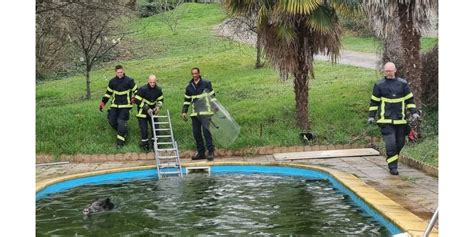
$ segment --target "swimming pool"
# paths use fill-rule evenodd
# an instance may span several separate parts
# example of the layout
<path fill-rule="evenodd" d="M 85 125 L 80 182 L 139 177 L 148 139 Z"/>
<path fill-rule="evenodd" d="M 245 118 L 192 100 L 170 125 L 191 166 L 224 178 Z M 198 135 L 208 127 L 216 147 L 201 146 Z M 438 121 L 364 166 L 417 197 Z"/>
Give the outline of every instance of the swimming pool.
<path fill-rule="evenodd" d="M 219 176 L 225 174 L 244 174 L 248 175 L 257 174 L 261 174 L 269 176 L 278 176 L 282 177 L 286 176 L 290 179 L 295 177 L 301 180 L 324 180 L 328 182 L 334 190 L 337 190 L 338 195 L 348 200 L 359 208 L 365 214 L 369 216 L 385 228 L 391 234 L 397 234 L 403 232 L 400 227 L 396 225 L 379 213 L 371 206 L 365 203 L 361 198 L 346 187 L 337 179 L 332 175 L 326 172 L 303 166 L 299 167 L 276 166 L 248 165 L 230 165 L 223 164 L 211 166 L 211 172 L 212 176 Z M 121 172 L 117 172 L 73 179 L 60 182 L 45 186 L 37 193 L 36 198 L 38 202 L 56 193 L 64 192 L 79 186 L 88 185 L 93 185 L 116 184 L 136 181 L 146 179 L 156 179 L 156 168 L 145 169 L 141 170 L 134 170 Z M 339 174 L 343 179 L 345 174 Z"/>

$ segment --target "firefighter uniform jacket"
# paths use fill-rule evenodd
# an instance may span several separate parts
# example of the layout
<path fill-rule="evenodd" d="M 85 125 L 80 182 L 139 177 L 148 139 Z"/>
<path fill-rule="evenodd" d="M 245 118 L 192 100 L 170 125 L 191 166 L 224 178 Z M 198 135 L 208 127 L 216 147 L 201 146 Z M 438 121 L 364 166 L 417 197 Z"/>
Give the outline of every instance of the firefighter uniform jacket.
<path fill-rule="evenodd" d="M 377 112 L 378 118 L 377 123 L 382 124 L 407 124 L 406 117 L 406 111 L 409 110 L 411 114 L 416 113 L 416 106 L 414 103 L 414 99 L 413 95 L 410 91 L 407 81 L 398 77 L 391 79 L 384 78 L 375 83 L 370 102 L 369 113 L 369 117 L 375 117 Z"/>
<path fill-rule="evenodd" d="M 105 94 L 102 98 L 102 102 L 107 103 L 108 100 L 111 99 L 111 108 L 132 108 L 131 100 L 132 96 L 137 92 L 137 86 L 132 78 L 130 78 L 124 75 L 124 77 L 122 78 L 115 77 L 110 80 Z"/>
<path fill-rule="evenodd" d="M 182 113 L 187 113 L 188 111 L 189 105 L 192 105 L 192 110 L 190 116 L 207 115 L 214 115 L 213 108 L 213 102 L 217 100 L 213 97 L 215 97 L 215 93 L 213 90 L 211 82 L 201 78 L 198 83 L 199 84 L 194 84 L 193 79 L 190 80 L 185 90 L 184 101 L 182 109 Z M 194 104 L 199 101 L 199 105 Z"/>
<path fill-rule="evenodd" d="M 140 118 L 146 118 L 147 116 L 147 110 L 151 108 L 152 110 L 156 107 L 161 107 L 163 103 L 163 96 L 162 89 L 158 86 L 153 87 L 155 88 L 150 87 L 148 83 L 139 89 L 135 97 L 137 105 L 138 112 L 136 116 Z"/>

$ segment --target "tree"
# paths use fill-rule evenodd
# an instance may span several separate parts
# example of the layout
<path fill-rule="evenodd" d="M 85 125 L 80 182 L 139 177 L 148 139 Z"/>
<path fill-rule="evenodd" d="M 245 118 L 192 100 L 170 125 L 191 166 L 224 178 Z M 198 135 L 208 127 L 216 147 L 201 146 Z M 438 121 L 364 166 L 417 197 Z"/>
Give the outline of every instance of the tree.
<path fill-rule="evenodd" d="M 244 16 L 254 13 L 257 17 L 257 30 L 261 35 L 262 43 L 267 60 L 282 72 L 288 72 L 293 75 L 296 109 L 297 126 L 304 131 L 310 130 L 308 107 L 309 78 L 313 71 L 314 54 L 328 54 L 334 63 L 340 52 L 341 46 L 341 31 L 336 10 L 342 13 L 348 13 L 358 8 L 358 1 L 342 0 L 329 1 L 323 0 L 265 0 L 261 1 L 243 0 L 225 0 L 225 6 L 231 14 Z"/>
<path fill-rule="evenodd" d="M 69 1 L 51 0 L 37 0 L 36 5 L 36 81 L 41 80 L 49 77 L 58 75 L 59 73 L 68 71 L 72 66 L 72 60 L 74 53 L 71 47 L 71 43 L 66 32 L 67 25 L 63 19 L 64 17 L 61 11 L 73 3 Z"/>
<path fill-rule="evenodd" d="M 127 18 L 129 9 L 120 4 L 107 1 L 88 1 L 82 2 L 78 4 L 72 4 L 60 10 L 64 16 L 66 26 L 65 31 L 73 45 L 78 48 L 81 53 L 81 61 L 84 65 L 86 81 L 86 92 L 85 99 L 91 99 L 90 84 L 90 73 L 93 67 L 111 52 L 129 32 L 125 31 L 123 27 L 120 23 Z"/>
<path fill-rule="evenodd" d="M 177 27 L 179 22 L 187 12 L 186 9 L 182 8 L 178 9 L 184 2 L 184 0 L 156 0 L 156 3 L 159 14 L 159 18 L 163 23 L 167 25 L 170 30 L 175 34 L 177 33 Z"/>
<path fill-rule="evenodd" d="M 36 3 L 36 10 L 35 10 L 37 15 L 40 14 L 52 11 L 56 11 L 66 7 L 74 3 L 70 1 L 61 1 L 55 0 L 57 1 L 51 0 L 37 0 Z"/>
<path fill-rule="evenodd" d="M 425 104 L 427 106 L 433 107 L 438 106 L 438 91 L 439 87 L 438 80 L 438 44 L 436 44 L 433 49 L 426 53 L 422 54 L 422 63 L 423 67 L 422 74 L 422 87 L 423 91 L 422 100 Z"/>
<path fill-rule="evenodd" d="M 264 64 L 262 52 L 262 45 L 261 36 L 257 29 L 256 12 L 249 12 L 249 15 L 232 17 L 222 23 L 221 27 L 229 29 L 232 35 L 240 39 L 244 38 L 245 39 L 255 39 L 256 55 L 256 60 L 255 69 L 263 68 Z"/>
<path fill-rule="evenodd" d="M 56 74 L 66 68 L 67 61 L 70 61 L 68 57 L 68 47 L 70 42 L 67 40 L 67 36 L 64 32 L 65 24 L 60 20 L 61 16 L 55 9 L 59 7 L 55 4 L 46 2 L 38 3 L 37 1 L 36 28 L 36 80 L 41 80 L 52 74 Z"/>
<path fill-rule="evenodd" d="M 437 0 L 398 0 L 394 1 L 378 0 L 363 0 L 364 8 L 368 14 L 376 34 L 384 40 L 385 49 L 389 48 L 390 40 L 396 37 L 400 37 L 400 41 L 402 60 L 403 65 L 396 65 L 403 69 L 399 71 L 407 78 L 415 98 L 415 102 L 420 109 L 423 105 L 421 98 L 423 94 L 422 87 L 422 67 L 420 49 L 420 45 L 421 33 L 432 25 L 431 19 L 436 15 L 438 6 Z M 388 56 L 386 59 L 390 59 Z"/>

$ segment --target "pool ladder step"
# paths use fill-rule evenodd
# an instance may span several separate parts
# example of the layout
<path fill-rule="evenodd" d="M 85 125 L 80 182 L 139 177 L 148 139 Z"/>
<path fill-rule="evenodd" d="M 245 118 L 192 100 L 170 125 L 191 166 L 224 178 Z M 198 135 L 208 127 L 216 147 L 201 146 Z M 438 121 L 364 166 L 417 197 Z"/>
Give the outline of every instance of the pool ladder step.
<path fill-rule="evenodd" d="M 151 113 L 149 114 L 152 119 L 152 126 L 153 130 L 155 158 L 158 178 L 162 178 L 164 176 L 173 175 L 177 175 L 182 178 L 182 168 L 180 162 L 179 151 L 177 143 L 174 138 L 169 110 L 168 109 L 166 115 L 155 115 Z M 159 133 L 166 131 L 165 135 Z M 167 147 L 158 147 L 161 146 L 169 146 Z M 158 128 L 161 126 L 163 128 Z"/>
<path fill-rule="evenodd" d="M 210 166 L 201 166 L 197 167 L 197 166 L 195 167 L 188 167 L 186 168 L 186 172 L 187 174 L 192 173 L 206 173 L 210 174 L 211 173 L 211 169 Z"/>
<path fill-rule="evenodd" d="M 182 175 L 182 173 L 178 171 L 161 171 L 161 174 L 160 174 L 162 177 L 166 175 L 177 175 L 181 177 Z"/>

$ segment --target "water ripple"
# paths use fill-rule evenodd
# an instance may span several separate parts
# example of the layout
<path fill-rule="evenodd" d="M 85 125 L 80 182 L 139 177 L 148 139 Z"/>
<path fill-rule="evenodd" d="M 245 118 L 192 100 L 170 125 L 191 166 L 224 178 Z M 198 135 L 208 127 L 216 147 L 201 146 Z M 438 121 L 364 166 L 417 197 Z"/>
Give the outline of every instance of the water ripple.
<path fill-rule="evenodd" d="M 36 235 L 133 236 L 162 235 L 269 235 L 308 234 L 326 236 L 389 236 L 388 230 L 355 205 L 349 198 L 333 188 L 327 180 L 302 180 L 296 177 L 281 176 L 232 174 L 211 176 L 197 174 L 186 176 L 182 179 L 176 178 L 138 180 L 118 184 L 81 186 L 62 193 L 58 193 L 38 201 L 36 208 Z M 95 200 L 109 196 L 116 205 L 114 210 L 86 217 L 80 212 Z"/>

